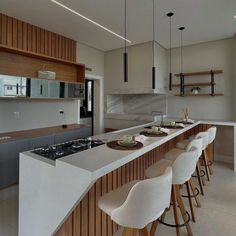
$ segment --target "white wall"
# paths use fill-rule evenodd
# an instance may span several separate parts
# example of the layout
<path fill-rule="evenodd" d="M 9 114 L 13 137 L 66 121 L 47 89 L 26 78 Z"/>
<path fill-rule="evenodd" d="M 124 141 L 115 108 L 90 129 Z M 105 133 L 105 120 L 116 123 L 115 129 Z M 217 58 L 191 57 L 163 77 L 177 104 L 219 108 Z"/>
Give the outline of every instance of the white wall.
<path fill-rule="evenodd" d="M 225 96 L 219 97 L 178 97 L 172 95 L 178 92 L 179 88 L 174 91 L 168 98 L 168 117 L 177 117 L 182 116 L 182 110 L 185 106 L 190 108 L 190 116 L 194 118 L 216 120 L 234 120 L 233 103 L 234 82 L 232 61 L 234 61 L 233 52 L 234 39 L 226 39 L 223 40 L 205 43 L 184 47 L 183 56 L 184 54 L 184 72 L 194 72 L 215 69 L 222 69 L 224 74 L 216 76 L 216 83 L 218 84 L 216 88 L 218 92 L 223 92 Z M 173 74 L 180 72 L 180 48 L 175 48 L 172 53 Z M 201 81 L 210 81 L 210 76 L 206 77 L 194 77 L 185 79 L 186 82 Z M 178 83 L 180 79 L 175 79 L 174 83 Z"/>
<path fill-rule="evenodd" d="M 54 126 L 63 124 L 63 117 L 59 113 L 60 108 L 65 111 L 66 117 L 66 124 L 74 123 L 78 123 L 78 113 L 79 101 L 24 101 L 16 100 L 12 101 L 8 100 L 9 101 L 0 101 L 0 133 L 7 132 L 22 130 L 32 129 L 37 128 Z M 19 117 L 15 119 L 14 112 L 20 112 Z"/>
<path fill-rule="evenodd" d="M 80 43 L 77 43 L 77 62 L 85 64 L 87 68 L 92 68 L 92 69 L 91 73 L 90 71 L 87 73 L 92 74 L 98 76 L 104 76 L 104 52 L 94 48 L 88 46 Z"/>
<path fill-rule="evenodd" d="M 94 107 L 95 105 L 94 114 L 94 134 L 98 134 L 103 132 L 104 128 L 104 101 L 104 97 L 103 99 L 104 93 L 104 87 L 103 83 L 104 71 L 104 52 L 99 50 L 80 43 L 77 43 L 77 61 L 81 63 L 85 64 L 85 66 L 92 69 L 92 71 L 86 71 L 86 78 L 93 79 L 94 81 Z"/>

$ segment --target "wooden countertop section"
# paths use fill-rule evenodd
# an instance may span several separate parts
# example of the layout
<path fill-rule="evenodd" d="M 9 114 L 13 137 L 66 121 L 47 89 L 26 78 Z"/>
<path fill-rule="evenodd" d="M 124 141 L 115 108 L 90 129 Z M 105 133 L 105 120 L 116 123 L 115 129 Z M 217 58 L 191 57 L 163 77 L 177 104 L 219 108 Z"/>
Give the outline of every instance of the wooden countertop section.
<path fill-rule="evenodd" d="M 4 133 L 0 133 L 0 143 L 12 141 L 20 139 L 23 139 L 37 137 L 46 135 L 59 133 L 71 131 L 87 127 L 89 127 L 88 125 L 80 124 L 70 124 L 66 127 L 68 128 L 62 128 L 62 126 L 57 126 L 49 127 L 34 129 L 20 131 Z"/>

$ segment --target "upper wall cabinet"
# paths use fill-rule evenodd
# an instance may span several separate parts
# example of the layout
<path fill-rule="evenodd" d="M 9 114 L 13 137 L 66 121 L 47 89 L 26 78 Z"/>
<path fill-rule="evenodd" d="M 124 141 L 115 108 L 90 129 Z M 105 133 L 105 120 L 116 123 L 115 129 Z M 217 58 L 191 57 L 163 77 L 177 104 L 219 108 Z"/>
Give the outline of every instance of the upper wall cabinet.
<path fill-rule="evenodd" d="M 156 88 L 154 91 L 152 88 L 152 71 L 153 61 L 152 42 L 149 42 L 128 47 L 128 83 L 124 83 L 123 62 L 123 49 L 113 50 L 105 53 L 105 94 L 117 94 L 140 93 L 165 93 L 166 89 L 167 81 L 167 51 L 155 42 L 155 54 L 156 76 Z"/>
<path fill-rule="evenodd" d="M 84 82 L 85 76 L 85 65 L 76 63 L 76 41 L 67 38 L 49 31 L 43 29 L 2 14 L 0 14 L 0 74 L 16 75 L 26 77 L 38 77 L 38 70 L 56 71 L 56 79 L 61 81 Z"/>

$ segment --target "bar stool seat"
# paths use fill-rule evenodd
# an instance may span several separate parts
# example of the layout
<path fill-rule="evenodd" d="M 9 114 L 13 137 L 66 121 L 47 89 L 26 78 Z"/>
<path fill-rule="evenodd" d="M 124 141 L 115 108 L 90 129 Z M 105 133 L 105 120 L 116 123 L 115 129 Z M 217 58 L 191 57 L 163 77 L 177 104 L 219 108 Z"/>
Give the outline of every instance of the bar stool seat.
<path fill-rule="evenodd" d="M 173 162 L 177 159 L 177 157 L 183 153 L 184 152 L 186 151 L 183 149 L 174 148 L 172 149 L 164 155 L 164 158 Z"/>
<path fill-rule="evenodd" d="M 189 139 L 186 139 L 182 141 L 177 143 L 176 148 L 181 149 L 186 149 L 186 148 L 188 145 L 190 141 Z"/>
<path fill-rule="evenodd" d="M 160 176 L 165 172 L 167 168 L 172 166 L 172 161 L 170 161 L 166 159 L 162 159 L 160 160 L 145 170 L 145 176 L 148 178 L 153 178 L 159 176 Z"/>
<path fill-rule="evenodd" d="M 99 199 L 99 208 L 103 210 L 106 214 L 111 215 L 112 211 L 117 208 L 121 206 L 125 201 L 130 191 L 135 184 L 139 182 L 140 181 L 136 180 L 128 183 L 115 190 L 108 193 Z"/>

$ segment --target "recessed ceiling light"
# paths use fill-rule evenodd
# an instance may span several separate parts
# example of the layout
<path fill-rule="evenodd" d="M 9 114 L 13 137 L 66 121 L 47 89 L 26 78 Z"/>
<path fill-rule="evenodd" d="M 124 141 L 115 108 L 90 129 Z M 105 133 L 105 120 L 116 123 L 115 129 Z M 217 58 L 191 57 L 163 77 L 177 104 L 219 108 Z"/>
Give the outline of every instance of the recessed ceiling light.
<path fill-rule="evenodd" d="M 233 18 L 236 19 L 236 15 L 234 15 Z"/>
<path fill-rule="evenodd" d="M 50 0 L 50 1 L 67 10 L 73 13 L 95 25 L 112 34 L 128 42 L 129 43 L 131 43 L 131 41 L 118 34 L 102 25 L 92 20 L 76 11 L 55 0 Z"/>

